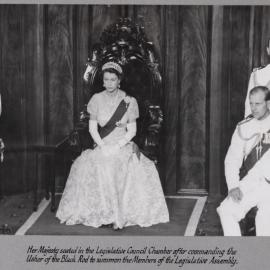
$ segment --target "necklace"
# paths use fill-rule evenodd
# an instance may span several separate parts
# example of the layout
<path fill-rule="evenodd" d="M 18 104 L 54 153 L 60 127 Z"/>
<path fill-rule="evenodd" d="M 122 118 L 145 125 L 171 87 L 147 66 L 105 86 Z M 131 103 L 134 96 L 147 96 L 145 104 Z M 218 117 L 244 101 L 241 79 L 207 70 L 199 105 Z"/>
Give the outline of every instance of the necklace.
<path fill-rule="evenodd" d="M 118 99 L 119 93 L 118 89 L 117 88 L 117 93 L 116 93 L 114 98 L 109 96 L 106 92 L 105 95 L 106 93 L 106 103 L 111 107 L 113 107 L 116 103 Z"/>

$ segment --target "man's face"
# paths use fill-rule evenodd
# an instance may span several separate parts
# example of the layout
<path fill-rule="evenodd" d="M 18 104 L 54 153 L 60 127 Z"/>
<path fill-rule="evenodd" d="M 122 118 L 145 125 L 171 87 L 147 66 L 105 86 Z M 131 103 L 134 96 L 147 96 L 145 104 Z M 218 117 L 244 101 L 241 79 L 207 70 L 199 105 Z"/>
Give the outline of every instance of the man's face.
<path fill-rule="evenodd" d="M 251 111 L 253 116 L 258 120 L 260 120 L 264 118 L 267 114 L 268 110 L 267 101 L 265 101 L 265 94 L 263 91 L 259 91 L 259 92 L 253 94 L 249 96 Z"/>

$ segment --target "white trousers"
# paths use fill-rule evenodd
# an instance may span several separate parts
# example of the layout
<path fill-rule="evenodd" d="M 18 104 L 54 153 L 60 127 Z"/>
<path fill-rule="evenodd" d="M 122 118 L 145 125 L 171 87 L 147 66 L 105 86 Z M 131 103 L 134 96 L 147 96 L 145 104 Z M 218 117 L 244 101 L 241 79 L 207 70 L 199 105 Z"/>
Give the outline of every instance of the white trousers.
<path fill-rule="evenodd" d="M 255 221 L 256 227 L 256 235 L 261 236 L 270 236 L 270 183 L 266 182 L 264 177 L 259 178 L 253 174 L 248 174 L 240 183 L 240 188 L 243 194 L 243 199 L 239 202 L 234 202 L 231 197 L 225 198 L 217 209 L 221 222 L 223 230 L 224 236 L 241 236 L 239 221 L 244 218 L 247 213 L 252 207 L 257 206 L 258 209 Z"/>

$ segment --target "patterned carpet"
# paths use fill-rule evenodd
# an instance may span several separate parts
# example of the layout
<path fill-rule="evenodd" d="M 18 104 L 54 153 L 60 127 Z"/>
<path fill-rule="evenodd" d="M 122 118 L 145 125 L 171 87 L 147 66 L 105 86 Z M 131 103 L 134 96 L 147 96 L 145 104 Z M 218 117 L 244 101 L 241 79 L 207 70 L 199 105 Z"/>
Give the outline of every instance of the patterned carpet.
<path fill-rule="evenodd" d="M 221 226 L 221 225 L 216 209 L 224 198 L 224 196 L 220 195 L 210 195 L 207 200 L 204 208 L 201 215 L 200 220 L 198 224 L 196 232 L 196 236 L 223 236 L 223 232 Z"/>
<path fill-rule="evenodd" d="M 19 194 L 6 196 L 1 200 L 0 201 L 0 234 L 15 234 L 15 233 L 21 225 L 22 226 L 29 216 L 31 215 L 33 207 L 33 198 L 31 193 L 22 193 L 24 194 Z"/>
<path fill-rule="evenodd" d="M 24 193 L 21 194 L 6 196 L 0 201 L 0 234 L 15 234 L 18 229 L 24 224 L 32 213 L 32 193 Z M 207 199 L 200 217 L 196 230 L 196 236 L 217 236 L 222 235 L 222 231 L 219 219 L 216 212 L 216 208 L 219 204 L 223 197 L 219 195 L 210 195 Z M 183 235 L 184 227 L 187 222 L 187 215 L 180 217 L 181 213 L 185 213 L 189 211 L 184 207 L 191 208 L 194 206 L 194 200 L 185 200 L 181 199 L 179 204 L 178 203 L 174 204 L 174 200 L 167 199 L 170 211 L 171 220 L 171 224 L 162 224 L 163 230 L 167 230 L 168 235 L 173 235 L 174 233 Z M 46 223 L 51 227 L 54 227 L 61 231 L 62 228 L 68 226 L 63 226 L 59 227 L 58 221 L 50 211 L 49 210 L 49 205 L 38 221 L 46 219 L 46 214 L 52 223 L 50 224 Z M 120 232 L 113 232 L 108 229 L 101 228 L 94 233 L 105 234 L 120 234 Z M 35 223 L 28 233 L 29 235 L 35 228 L 39 234 L 42 234 L 41 229 L 36 229 L 37 224 Z M 178 226 L 173 225 L 176 218 L 182 225 L 182 229 L 178 229 Z M 71 234 L 78 234 L 77 229 L 80 226 L 73 226 Z M 167 225 L 169 225 L 170 232 L 168 229 Z M 172 208 L 177 207 L 176 210 Z M 177 210 L 179 205 L 179 211 Z M 85 233 L 89 233 L 86 230 Z M 142 232 L 138 233 L 142 235 Z M 158 233 L 154 231 L 153 233 Z"/>
<path fill-rule="evenodd" d="M 32 226 L 27 230 L 25 234 L 30 235 L 153 235 L 166 236 L 173 235 L 182 236 L 184 235 L 191 216 L 197 201 L 197 199 L 191 198 L 168 198 L 166 199 L 169 210 L 170 216 L 170 222 L 165 224 L 160 224 L 154 225 L 150 227 L 144 228 L 137 226 L 132 226 L 124 228 L 125 229 L 115 231 L 111 228 L 106 227 L 96 228 L 81 225 L 67 226 L 59 223 L 59 220 L 56 218 L 54 213 L 50 212 L 50 203 L 46 208 Z M 57 196 L 57 204 L 58 202 L 60 196 Z"/>

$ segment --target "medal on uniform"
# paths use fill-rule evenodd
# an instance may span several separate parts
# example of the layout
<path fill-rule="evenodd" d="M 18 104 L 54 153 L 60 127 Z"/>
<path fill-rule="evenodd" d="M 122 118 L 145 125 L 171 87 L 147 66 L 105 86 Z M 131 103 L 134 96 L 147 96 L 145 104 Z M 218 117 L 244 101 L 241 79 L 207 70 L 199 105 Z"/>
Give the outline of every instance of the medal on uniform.
<path fill-rule="evenodd" d="M 257 143 L 256 150 L 256 154 L 257 160 L 259 160 L 261 156 L 262 148 L 262 136 L 263 136 L 261 133 L 260 137 L 261 137 L 258 144 Z"/>
<path fill-rule="evenodd" d="M 266 144 L 270 144 L 270 133 L 264 133 L 264 138 L 263 143 Z"/>

